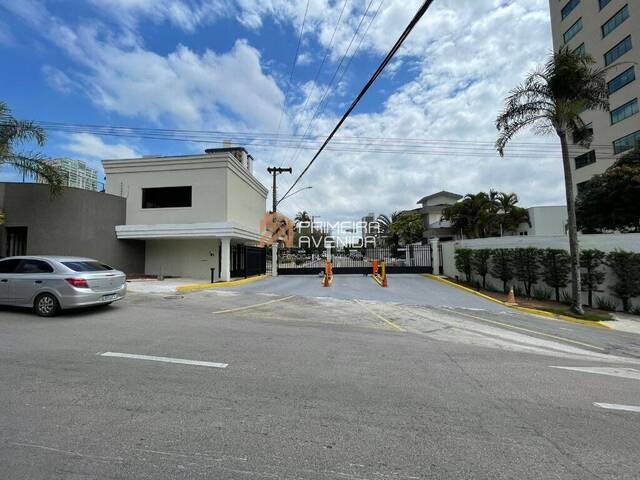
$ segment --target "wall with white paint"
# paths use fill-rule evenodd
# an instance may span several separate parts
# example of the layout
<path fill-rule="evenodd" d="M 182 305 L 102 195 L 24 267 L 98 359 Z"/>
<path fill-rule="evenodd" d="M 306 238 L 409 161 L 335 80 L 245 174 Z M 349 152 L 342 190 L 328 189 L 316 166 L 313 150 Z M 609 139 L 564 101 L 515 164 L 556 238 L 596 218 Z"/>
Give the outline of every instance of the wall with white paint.
<path fill-rule="evenodd" d="M 569 250 L 568 237 L 563 235 L 553 236 L 519 236 L 497 237 L 480 239 L 451 241 L 442 243 L 443 259 L 443 269 L 444 275 L 453 278 L 457 277 L 464 278 L 464 274 L 458 271 L 455 266 L 455 250 L 460 248 L 479 249 L 517 248 L 535 247 L 541 249 L 549 248 Z M 604 234 L 602 235 L 579 235 L 580 248 L 583 250 L 588 249 L 597 249 L 608 253 L 616 249 L 640 253 L 640 234 Z M 595 293 L 596 296 L 619 302 L 611 293 L 610 287 L 616 280 L 614 275 L 609 268 L 605 266 L 606 278 L 604 283 L 599 287 L 602 291 Z M 487 281 L 497 287 L 501 286 L 501 281 L 488 275 Z M 541 280 L 536 286 L 548 288 Z M 640 299 L 635 299 L 634 306 L 640 306 Z M 586 303 L 586 292 L 584 299 Z"/>
<path fill-rule="evenodd" d="M 150 275 L 158 275 L 182 277 L 206 280 L 210 280 L 210 268 L 215 267 L 216 281 L 219 277 L 219 263 L 218 259 L 220 240 L 213 239 L 178 239 L 146 240 L 145 272 Z"/>

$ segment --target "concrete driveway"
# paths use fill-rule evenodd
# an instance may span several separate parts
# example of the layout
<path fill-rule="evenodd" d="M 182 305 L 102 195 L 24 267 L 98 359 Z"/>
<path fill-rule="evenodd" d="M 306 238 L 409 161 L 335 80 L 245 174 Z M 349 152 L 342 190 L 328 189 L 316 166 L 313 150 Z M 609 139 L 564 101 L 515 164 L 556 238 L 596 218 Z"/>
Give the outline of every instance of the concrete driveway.
<path fill-rule="evenodd" d="M 182 295 L 133 294 L 107 308 L 71 312 L 52 319 L 40 318 L 25 310 L 0 307 L 0 478 L 14 479 L 245 479 L 378 480 L 457 479 L 640 479 L 637 446 L 640 442 L 637 417 L 640 364 L 632 349 L 639 336 L 508 312 L 480 309 L 501 307 L 420 277 L 392 277 L 387 291 L 368 278 L 339 276 L 332 288 L 324 289 L 316 277 L 281 277 L 235 288 L 223 288 Z"/>
<path fill-rule="evenodd" d="M 494 312 L 504 312 L 510 309 L 501 305 L 430 279 L 420 275 L 388 275 L 388 288 L 383 288 L 374 282 L 371 276 L 353 275 L 335 275 L 333 285 L 328 288 L 322 287 L 320 278 L 316 276 L 282 276 L 267 279 L 232 289 L 245 293 L 270 293 L 284 295 L 294 295 L 306 297 L 327 297 L 347 300 L 356 299 L 414 305 L 460 308 L 484 310 Z"/>

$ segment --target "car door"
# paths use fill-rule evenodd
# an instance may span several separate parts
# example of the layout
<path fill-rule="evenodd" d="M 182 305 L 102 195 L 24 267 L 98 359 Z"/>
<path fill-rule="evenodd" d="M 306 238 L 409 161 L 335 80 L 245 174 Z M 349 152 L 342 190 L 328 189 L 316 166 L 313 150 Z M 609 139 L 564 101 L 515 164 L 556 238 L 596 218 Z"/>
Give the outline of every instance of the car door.
<path fill-rule="evenodd" d="M 32 300 L 39 290 L 46 284 L 54 270 L 52 266 L 47 262 L 43 260 L 31 259 L 23 259 L 15 270 L 10 286 L 10 291 L 13 298 L 13 302 L 20 305 L 25 305 L 30 304 Z"/>
<path fill-rule="evenodd" d="M 13 303 L 14 299 L 12 295 L 11 286 L 15 276 L 14 271 L 20 262 L 20 259 L 10 259 L 12 258 L 0 261 L 0 303 L 5 304 L 9 304 Z"/>

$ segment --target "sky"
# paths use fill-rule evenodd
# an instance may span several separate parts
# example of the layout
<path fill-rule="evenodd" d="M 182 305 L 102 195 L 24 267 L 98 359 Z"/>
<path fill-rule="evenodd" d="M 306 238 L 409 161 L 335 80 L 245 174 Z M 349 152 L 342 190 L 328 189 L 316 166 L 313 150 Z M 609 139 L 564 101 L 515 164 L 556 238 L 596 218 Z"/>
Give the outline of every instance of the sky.
<path fill-rule="evenodd" d="M 194 154 L 210 147 L 220 147 L 223 137 L 245 146 L 255 159 L 255 175 L 270 188 L 267 166 L 292 166 L 293 174 L 279 176 L 279 194 L 284 193 L 313 156 L 319 141 L 327 136 L 423 2 L 414 0 L 157 0 L 0 0 L 0 100 L 8 103 L 17 118 L 39 121 L 145 128 L 221 132 L 210 143 L 96 135 L 92 133 L 50 131 L 42 153 L 52 157 L 66 156 L 87 161 L 103 176 L 101 159 L 150 155 Z M 328 221 L 357 220 L 370 211 L 378 214 L 413 208 L 421 197 L 443 190 L 464 194 L 492 189 L 517 193 L 522 206 L 562 204 L 564 196 L 559 146 L 553 137 L 539 137 L 528 131 L 517 137 L 501 159 L 492 146 L 496 138 L 495 120 L 509 91 L 541 63 L 552 50 L 548 0 L 437 0 L 330 144 L 295 188 L 311 187 L 285 200 L 279 208 L 290 216 L 302 210 Z M 7 167 L 0 169 L 1 181 L 21 181 L 21 177 Z M 301 141 L 302 135 L 310 135 L 312 140 Z"/>

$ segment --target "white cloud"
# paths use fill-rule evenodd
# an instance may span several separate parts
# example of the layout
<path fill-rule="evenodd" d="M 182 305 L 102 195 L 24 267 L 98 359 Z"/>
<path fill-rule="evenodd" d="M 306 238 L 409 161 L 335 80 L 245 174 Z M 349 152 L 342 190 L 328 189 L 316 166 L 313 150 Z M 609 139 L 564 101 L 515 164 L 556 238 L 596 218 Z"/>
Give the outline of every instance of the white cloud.
<path fill-rule="evenodd" d="M 4 22 L 0 21 L 0 45 L 4 44 L 5 45 L 10 46 L 15 43 L 10 27 Z"/>
<path fill-rule="evenodd" d="M 77 85 L 69 76 L 60 70 L 49 65 L 44 65 L 42 68 L 42 72 L 49 86 L 58 92 L 64 94 L 69 94 Z"/>
<path fill-rule="evenodd" d="M 227 0 L 186 1 L 180 0 L 90 0 L 94 5 L 110 15 L 115 20 L 132 28 L 136 26 L 143 19 L 149 19 L 156 23 L 168 22 L 175 26 L 188 32 L 192 32 L 200 25 L 213 23 L 221 17 L 229 15 L 229 6 Z"/>
<path fill-rule="evenodd" d="M 300 184 L 315 187 L 283 204 L 284 211 L 304 209 L 328 219 L 360 216 L 367 211 L 386 212 L 413 207 L 421 196 L 443 189 L 464 193 L 494 188 L 518 193 L 523 205 L 560 203 L 563 199 L 560 153 L 547 147 L 553 139 L 539 139 L 527 133 L 515 139 L 518 144 L 507 149 L 507 158 L 501 159 L 491 146 L 496 136 L 494 122 L 505 96 L 552 49 L 547 0 L 459 0 L 455 2 L 436 2 L 409 38 L 385 78 L 391 94 L 373 112 L 352 114 L 338 136 L 411 138 L 422 140 L 421 155 L 326 150 Z M 211 4 L 204 1 L 103 0 L 101 5 L 127 15 L 124 29 L 114 32 L 96 27 L 73 28 L 49 17 L 49 38 L 76 60 L 83 75 L 83 82 L 95 104 L 108 111 L 171 125 L 194 125 L 212 130 L 248 130 L 255 133 L 275 131 L 284 97 L 274 78 L 261 67 L 273 59 L 263 59 L 258 51 L 245 41 L 238 41 L 229 52 L 197 51 L 181 44 L 165 56 L 147 49 L 134 28 L 144 18 L 167 23 L 191 32 L 208 20 L 194 16 L 180 22 L 181 12 Z M 290 29 L 296 39 L 307 2 L 278 0 L 228 0 L 237 7 L 220 15 L 235 15 L 245 27 L 259 30 L 267 18 Z M 363 42 L 361 52 L 381 59 L 419 7 L 420 0 L 385 2 Z M 303 64 L 310 53 L 311 67 L 322 59 L 324 51 L 309 52 L 310 45 L 328 46 L 343 2 L 311 1 L 305 28 Z M 335 61 L 344 52 L 369 1 L 348 1 L 330 58 Z M 300 109 L 313 84 L 300 75 L 295 77 L 299 82 L 291 91 L 295 103 L 288 110 L 300 119 L 295 133 L 302 133 L 320 96 L 318 87 L 305 112 Z M 290 164 L 292 150 L 263 150 L 255 146 L 256 169 L 267 186 L 268 178 L 261 170 L 269 164 Z M 331 98 L 336 102 L 349 101 L 366 79 L 366 73 L 352 71 L 343 82 L 347 96 Z M 311 134 L 326 135 L 335 124 L 342 111 L 326 112 L 312 125 Z M 26 0 L 13 9 L 19 16 L 42 15 L 42 9 L 30 9 Z M 293 164 L 295 174 L 299 173 L 314 152 L 306 149 Z M 546 147 L 523 146 L 523 142 L 542 142 Z M 368 98 L 381 92 L 377 83 Z M 292 180 L 282 176 L 282 189 Z M 331 71 L 336 64 L 326 64 L 325 73 Z M 288 79 L 287 71 L 272 73 Z M 284 132 L 293 122 L 285 118 Z M 368 15 L 378 7 L 375 0 Z M 172 13 L 165 7 L 176 4 Z M 381 140 L 382 148 L 391 141 Z"/>
<path fill-rule="evenodd" d="M 134 158 L 142 156 L 135 149 L 125 144 L 119 143 L 106 143 L 99 137 L 95 135 L 87 133 L 74 133 L 67 135 L 67 143 L 61 146 L 67 151 L 80 156 L 84 159 L 96 160 L 126 158 Z"/>

